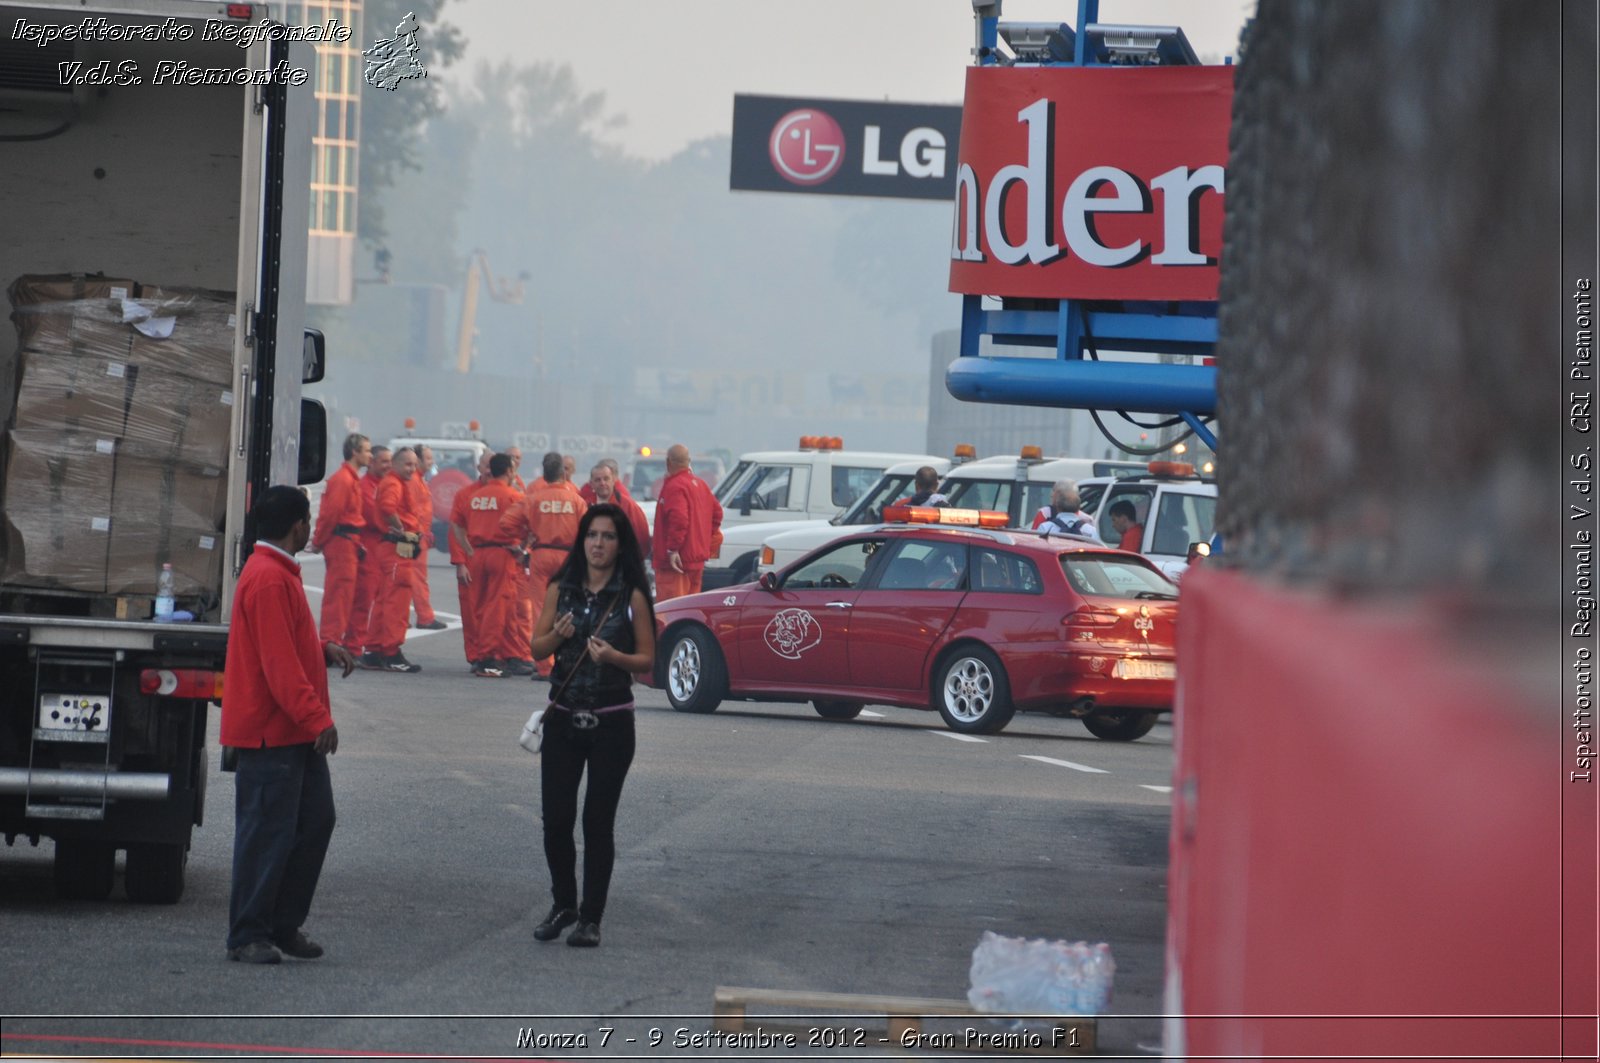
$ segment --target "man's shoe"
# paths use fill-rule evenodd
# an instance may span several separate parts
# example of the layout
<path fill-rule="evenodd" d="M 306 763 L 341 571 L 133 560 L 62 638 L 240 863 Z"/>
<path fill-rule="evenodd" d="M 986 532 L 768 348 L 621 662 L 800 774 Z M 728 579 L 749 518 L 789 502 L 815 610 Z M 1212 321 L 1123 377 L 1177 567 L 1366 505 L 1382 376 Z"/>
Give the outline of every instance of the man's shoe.
<path fill-rule="evenodd" d="M 385 666 L 385 658 L 374 650 L 360 655 L 357 662 L 361 668 L 369 670 L 383 670 Z"/>
<path fill-rule="evenodd" d="M 416 673 L 422 671 L 421 666 L 410 662 L 402 654 L 398 653 L 384 660 L 383 668 L 388 671 L 406 673 Z"/>
<path fill-rule="evenodd" d="M 492 660 L 486 660 L 478 663 L 473 670 L 473 674 L 478 677 L 501 678 L 505 673 L 498 663 Z"/>
<path fill-rule="evenodd" d="M 579 922 L 567 938 L 567 945 L 577 947 L 597 947 L 601 942 L 600 925 L 596 922 Z"/>
<path fill-rule="evenodd" d="M 517 659 L 510 659 L 503 663 L 502 670 L 505 674 L 513 676 L 525 676 L 533 674 L 535 670 L 534 665 L 530 662 Z"/>
<path fill-rule="evenodd" d="M 558 937 L 563 929 L 578 921 L 578 913 L 573 909 L 553 906 L 543 922 L 534 929 L 533 936 L 537 941 L 549 941 Z"/>
<path fill-rule="evenodd" d="M 239 947 L 227 949 L 227 958 L 231 961 L 260 965 L 277 964 L 281 962 L 279 950 L 267 941 L 254 941 Z"/>
<path fill-rule="evenodd" d="M 317 959 L 324 955 L 323 947 L 306 937 L 303 931 L 296 930 L 291 936 L 274 938 L 273 943 L 283 954 L 296 959 Z"/>
<path fill-rule="evenodd" d="M 419 622 L 414 627 L 420 630 L 444 630 L 450 625 L 436 618 L 425 624 Z"/>

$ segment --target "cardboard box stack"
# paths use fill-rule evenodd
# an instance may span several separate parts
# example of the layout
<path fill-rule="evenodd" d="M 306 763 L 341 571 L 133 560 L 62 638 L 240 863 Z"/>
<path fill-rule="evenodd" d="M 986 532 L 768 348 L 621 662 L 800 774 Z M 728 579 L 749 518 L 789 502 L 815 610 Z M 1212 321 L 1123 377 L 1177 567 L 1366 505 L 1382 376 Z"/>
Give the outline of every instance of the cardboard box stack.
<path fill-rule="evenodd" d="M 162 563 L 172 563 L 179 597 L 213 598 L 220 592 L 228 449 L 235 397 L 232 391 L 234 300 L 232 293 L 162 287 L 102 276 L 62 275 L 21 277 L 8 289 L 19 338 L 13 418 L 8 431 L 3 488 L 6 557 L 0 580 L 7 586 L 152 596 Z"/>

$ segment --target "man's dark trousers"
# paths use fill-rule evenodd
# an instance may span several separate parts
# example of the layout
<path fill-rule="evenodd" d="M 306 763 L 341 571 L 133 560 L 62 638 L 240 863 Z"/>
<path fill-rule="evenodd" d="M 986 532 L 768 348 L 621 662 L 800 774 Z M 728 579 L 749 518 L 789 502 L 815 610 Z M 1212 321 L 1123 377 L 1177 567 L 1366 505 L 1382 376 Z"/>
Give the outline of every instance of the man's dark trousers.
<path fill-rule="evenodd" d="M 306 921 L 336 818 L 326 755 L 316 753 L 310 743 L 290 746 L 239 750 L 235 777 L 236 819 L 228 949 L 251 943 L 291 937 Z"/>

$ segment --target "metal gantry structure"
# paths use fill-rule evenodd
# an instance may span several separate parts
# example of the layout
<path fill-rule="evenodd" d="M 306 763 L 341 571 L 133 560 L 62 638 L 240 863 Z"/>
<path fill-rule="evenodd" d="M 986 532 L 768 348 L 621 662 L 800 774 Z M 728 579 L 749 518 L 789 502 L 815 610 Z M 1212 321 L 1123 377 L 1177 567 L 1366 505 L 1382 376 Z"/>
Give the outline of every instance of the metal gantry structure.
<path fill-rule="evenodd" d="M 1015 298 L 998 292 L 991 295 L 963 294 L 960 355 L 947 370 L 946 385 L 953 396 L 966 401 L 1177 415 L 1213 451 L 1218 444 L 1209 423 L 1216 406 L 1216 368 L 1210 361 L 1217 338 L 1217 303 Z M 1180 27 L 1107 25 L 1099 22 L 1099 0 L 1078 0 L 1077 30 L 1064 23 L 1002 22 L 1000 0 L 972 0 L 976 25 L 975 66 L 1111 67 L 1131 65 L 1199 65 L 1199 61 Z M 994 344 L 1054 348 L 1056 358 L 979 356 L 984 335 Z M 1189 364 L 1099 360 L 1101 351 L 1189 356 Z M 999 48 L 1004 39 L 1010 55 Z"/>

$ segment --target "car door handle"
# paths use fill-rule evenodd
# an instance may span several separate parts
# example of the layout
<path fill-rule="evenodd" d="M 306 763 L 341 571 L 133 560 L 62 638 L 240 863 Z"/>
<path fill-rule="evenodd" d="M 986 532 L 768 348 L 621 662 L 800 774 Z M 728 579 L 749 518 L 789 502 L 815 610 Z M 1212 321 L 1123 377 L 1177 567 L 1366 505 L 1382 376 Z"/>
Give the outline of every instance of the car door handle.
<path fill-rule="evenodd" d="M 839 601 L 826 603 L 826 608 L 848 609 L 852 607 L 852 603 Z"/>

